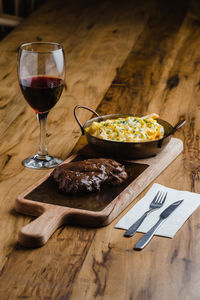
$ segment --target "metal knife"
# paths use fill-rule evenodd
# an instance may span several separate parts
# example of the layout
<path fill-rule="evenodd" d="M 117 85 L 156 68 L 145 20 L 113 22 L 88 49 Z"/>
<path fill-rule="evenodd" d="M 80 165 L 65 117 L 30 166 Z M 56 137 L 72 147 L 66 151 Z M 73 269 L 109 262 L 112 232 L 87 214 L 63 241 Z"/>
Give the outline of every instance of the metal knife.
<path fill-rule="evenodd" d="M 140 250 L 144 248 L 148 243 L 151 239 L 158 228 L 173 212 L 183 201 L 184 200 L 180 200 L 175 202 L 166 208 L 160 215 L 160 217 L 158 221 L 143 237 L 138 241 L 134 247 L 135 250 Z"/>

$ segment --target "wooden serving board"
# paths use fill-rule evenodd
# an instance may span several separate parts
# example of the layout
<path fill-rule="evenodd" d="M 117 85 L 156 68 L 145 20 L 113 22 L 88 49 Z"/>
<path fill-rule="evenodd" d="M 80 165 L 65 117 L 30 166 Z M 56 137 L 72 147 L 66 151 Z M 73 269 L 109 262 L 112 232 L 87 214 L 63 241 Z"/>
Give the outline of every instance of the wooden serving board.
<path fill-rule="evenodd" d="M 164 148 L 162 152 L 156 156 L 151 158 L 128 162 L 124 162 L 129 177 L 120 187 L 109 187 L 98 193 L 94 193 L 81 196 L 66 196 L 59 192 L 56 185 L 49 176 L 52 171 L 32 186 L 17 197 L 15 204 L 16 211 L 25 214 L 38 217 L 33 221 L 25 226 L 20 230 L 18 240 L 21 245 L 28 247 L 39 247 L 45 244 L 49 238 L 55 231 L 60 226 L 64 224 L 73 224 L 94 227 L 104 226 L 108 224 L 124 210 L 151 182 L 179 155 L 183 149 L 183 144 L 180 139 L 172 138 L 168 145 Z M 75 159 L 80 159 L 80 155 L 75 154 L 68 158 L 64 163 L 69 162 Z"/>

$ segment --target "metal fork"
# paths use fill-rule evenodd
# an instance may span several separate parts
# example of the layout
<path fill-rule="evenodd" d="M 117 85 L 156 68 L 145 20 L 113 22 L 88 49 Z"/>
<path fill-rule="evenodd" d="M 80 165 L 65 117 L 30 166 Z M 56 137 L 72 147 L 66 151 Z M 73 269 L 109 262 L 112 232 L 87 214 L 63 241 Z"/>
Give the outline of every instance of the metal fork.
<path fill-rule="evenodd" d="M 167 196 L 167 191 L 166 193 L 159 191 L 157 193 L 150 204 L 149 209 L 149 210 L 144 213 L 135 223 L 128 228 L 124 234 L 125 237 L 129 237 L 133 236 L 135 232 L 136 232 L 138 228 L 147 216 L 153 211 L 157 209 L 161 208 L 165 201 Z"/>

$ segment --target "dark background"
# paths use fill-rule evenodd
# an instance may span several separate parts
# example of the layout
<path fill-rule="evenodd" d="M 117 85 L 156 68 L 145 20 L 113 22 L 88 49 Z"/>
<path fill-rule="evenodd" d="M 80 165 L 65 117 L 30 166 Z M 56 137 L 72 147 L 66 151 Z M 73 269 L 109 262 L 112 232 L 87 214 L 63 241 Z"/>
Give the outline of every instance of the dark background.
<path fill-rule="evenodd" d="M 48 0 L 22 0 L 18 1 L 14 0 L 2 0 L 0 6 L 0 15 L 4 16 L 2 15 L 6 14 L 7 16 L 5 17 L 9 18 L 9 16 L 18 16 L 24 18 L 25 18 L 29 15 L 35 10 L 43 3 Z M 1 22 L 0 25 L 0 39 L 4 38 L 14 27 L 12 26 L 2 26 Z"/>

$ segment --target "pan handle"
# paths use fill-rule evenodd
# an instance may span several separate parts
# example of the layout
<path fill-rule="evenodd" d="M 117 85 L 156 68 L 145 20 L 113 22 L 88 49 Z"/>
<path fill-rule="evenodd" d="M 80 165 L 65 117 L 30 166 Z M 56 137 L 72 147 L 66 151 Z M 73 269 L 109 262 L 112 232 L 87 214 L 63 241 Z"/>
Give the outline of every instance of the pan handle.
<path fill-rule="evenodd" d="M 182 127 L 186 122 L 185 118 L 184 120 L 179 121 L 173 128 L 173 133 Z"/>
<path fill-rule="evenodd" d="M 35 248 L 43 246 L 48 240 L 52 234 L 56 231 L 56 229 L 65 223 L 66 223 L 66 216 L 67 214 L 66 210 L 64 215 L 63 212 L 63 207 L 57 207 L 53 209 L 48 209 L 41 215 L 33 221 L 21 228 L 18 235 L 18 242 L 23 246 L 30 248 Z M 69 215 L 70 213 L 70 209 L 68 214 Z"/>
<path fill-rule="evenodd" d="M 169 136 L 174 134 L 174 132 L 181 128 L 186 122 L 185 118 L 184 120 L 178 121 L 178 123 L 173 127 L 171 132 L 164 136 L 165 137 L 161 140 L 163 140 Z"/>
<path fill-rule="evenodd" d="M 82 108 L 88 110 L 92 112 L 98 117 L 99 117 L 98 113 L 97 113 L 92 109 L 86 106 L 77 105 L 76 107 L 75 105 L 74 112 L 74 116 L 77 122 L 81 129 L 82 135 L 84 135 L 84 128 L 82 124 L 80 122 L 77 116 L 77 109 Z"/>
<path fill-rule="evenodd" d="M 175 131 L 176 131 L 183 126 L 186 122 L 185 118 L 184 120 L 179 121 L 172 129 L 172 131 L 163 137 L 159 142 L 158 147 L 162 147 L 162 144 L 164 140 L 165 139 L 171 135 L 173 135 Z"/>

